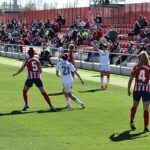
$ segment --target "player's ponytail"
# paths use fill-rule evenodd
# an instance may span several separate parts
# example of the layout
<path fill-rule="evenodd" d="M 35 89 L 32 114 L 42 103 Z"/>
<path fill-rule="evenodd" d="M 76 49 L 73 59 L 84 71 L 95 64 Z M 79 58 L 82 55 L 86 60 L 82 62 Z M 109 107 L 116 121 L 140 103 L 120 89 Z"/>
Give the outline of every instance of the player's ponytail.
<path fill-rule="evenodd" d="M 139 54 L 138 58 L 139 60 L 139 61 L 137 65 L 137 66 L 148 65 L 150 62 L 149 63 L 149 58 L 147 52 L 143 51 Z"/>

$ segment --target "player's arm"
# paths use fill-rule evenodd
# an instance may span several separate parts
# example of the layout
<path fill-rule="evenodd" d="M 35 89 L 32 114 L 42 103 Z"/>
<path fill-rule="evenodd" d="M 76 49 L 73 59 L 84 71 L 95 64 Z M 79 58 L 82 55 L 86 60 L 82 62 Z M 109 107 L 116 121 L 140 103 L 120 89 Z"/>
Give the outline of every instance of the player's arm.
<path fill-rule="evenodd" d="M 19 74 L 24 70 L 25 66 L 26 65 L 22 65 L 22 66 L 17 72 L 13 74 L 13 77 Z"/>
<path fill-rule="evenodd" d="M 129 80 L 128 83 L 128 96 L 131 96 L 132 95 L 131 88 L 132 82 L 134 78 L 135 77 L 131 75 Z"/>
<path fill-rule="evenodd" d="M 40 74 L 42 73 L 42 66 L 39 60 L 38 66 Z"/>
<path fill-rule="evenodd" d="M 74 72 L 80 80 L 83 85 L 84 83 L 84 82 L 81 77 L 78 73 L 79 72 L 75 71 Z"/>

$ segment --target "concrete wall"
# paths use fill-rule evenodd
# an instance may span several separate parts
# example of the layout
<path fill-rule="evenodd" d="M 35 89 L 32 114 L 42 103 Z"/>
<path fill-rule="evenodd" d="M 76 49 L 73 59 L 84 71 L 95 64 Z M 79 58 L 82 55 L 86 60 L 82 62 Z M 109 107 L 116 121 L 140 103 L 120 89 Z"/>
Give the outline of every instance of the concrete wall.
<path fill-rule="evenodd" d="M 76 60 L 75 63 L 76 61 L 77 68 L 89 70 L 99 71 L 99 63 L 95 63 L 80 61 Z M 130 73 L 132 69 L 132 67 L 127 67 L 111 65 L 110 67 L 111 73 L 115 74 L 130 75 Z M 27 56 L 24 54 L 15 53 L 0 51 L 0 56 L 11 58 L 24 60 Z M 59 59 L 55 57 L 52 57 L 51 60 L 54 65 L 56 65 L 59 61 Z"/>

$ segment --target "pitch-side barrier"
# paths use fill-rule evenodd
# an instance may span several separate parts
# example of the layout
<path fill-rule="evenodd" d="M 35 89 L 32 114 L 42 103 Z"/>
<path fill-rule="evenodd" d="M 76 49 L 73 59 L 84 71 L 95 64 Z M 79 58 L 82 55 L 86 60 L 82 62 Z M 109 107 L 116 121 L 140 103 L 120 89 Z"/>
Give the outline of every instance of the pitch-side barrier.
<path fill-rule="evenodd" d="M 126 75 L 130 75 L 130 73 L 137 60 L 137 55 L 133 55 L 118 53 L 111 53 L 110 56 L 112 65 L 111 63 L 110 67 L 111 73 L 115 74 Z M 98 51 L 92 51 L 91 49 L 81 48 L 74 52 L 75 61 L 77 68 L 79 68 L 89 70 L 98 71 L 100 70 L 100 66 L 99 61 L 100 60 Z M 0 56 L 5 57 L 23 60 L 27 58 L 27 53 L 28 49 L 32 46 L 28 46 L 20 45 L 22 46 L 15 45 L 1 44 L 0 47 Z M 67 52 L 67 50 L 60 48 L 49 47 L 45 48 L 41 47 L 33 47 L 35 50 L 37 58 L 38 57 L 40 57 L 41 52 L 46 50 L 50 52 L 51 60 L 52 64 L 56 65 L 60 60 L 60 57 L 62 54 Z M 124 56 L 126 56 L 126 59 L 123 61 Z M 119 60 L 119 64 L 117 66 L 116 64 Z"/>

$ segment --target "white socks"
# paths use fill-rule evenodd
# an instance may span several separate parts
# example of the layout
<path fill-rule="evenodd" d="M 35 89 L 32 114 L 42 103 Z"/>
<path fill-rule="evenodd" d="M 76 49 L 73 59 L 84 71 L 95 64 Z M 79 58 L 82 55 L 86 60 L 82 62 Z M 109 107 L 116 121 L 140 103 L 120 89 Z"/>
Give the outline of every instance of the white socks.
<path fill-rule="evenodd" d="M 70 108 L 70 98 L 66 98 L 67 107 L 68 105 Z"/>
<path fill-rule="evenodd" d="M 82 104 L 82 103 L 77 97 L 75 101 L 77 104 Z"/>
<path fill-rule="evenodd" d="M 108 78 L 106 78 L 106 82 L 104 81 L 104 77 L 102 78 L 101 76 L 100 81 L 101 79 L 101 85 L 104 85 L 105 83 L 108 84 L 110 79 Z"/>

